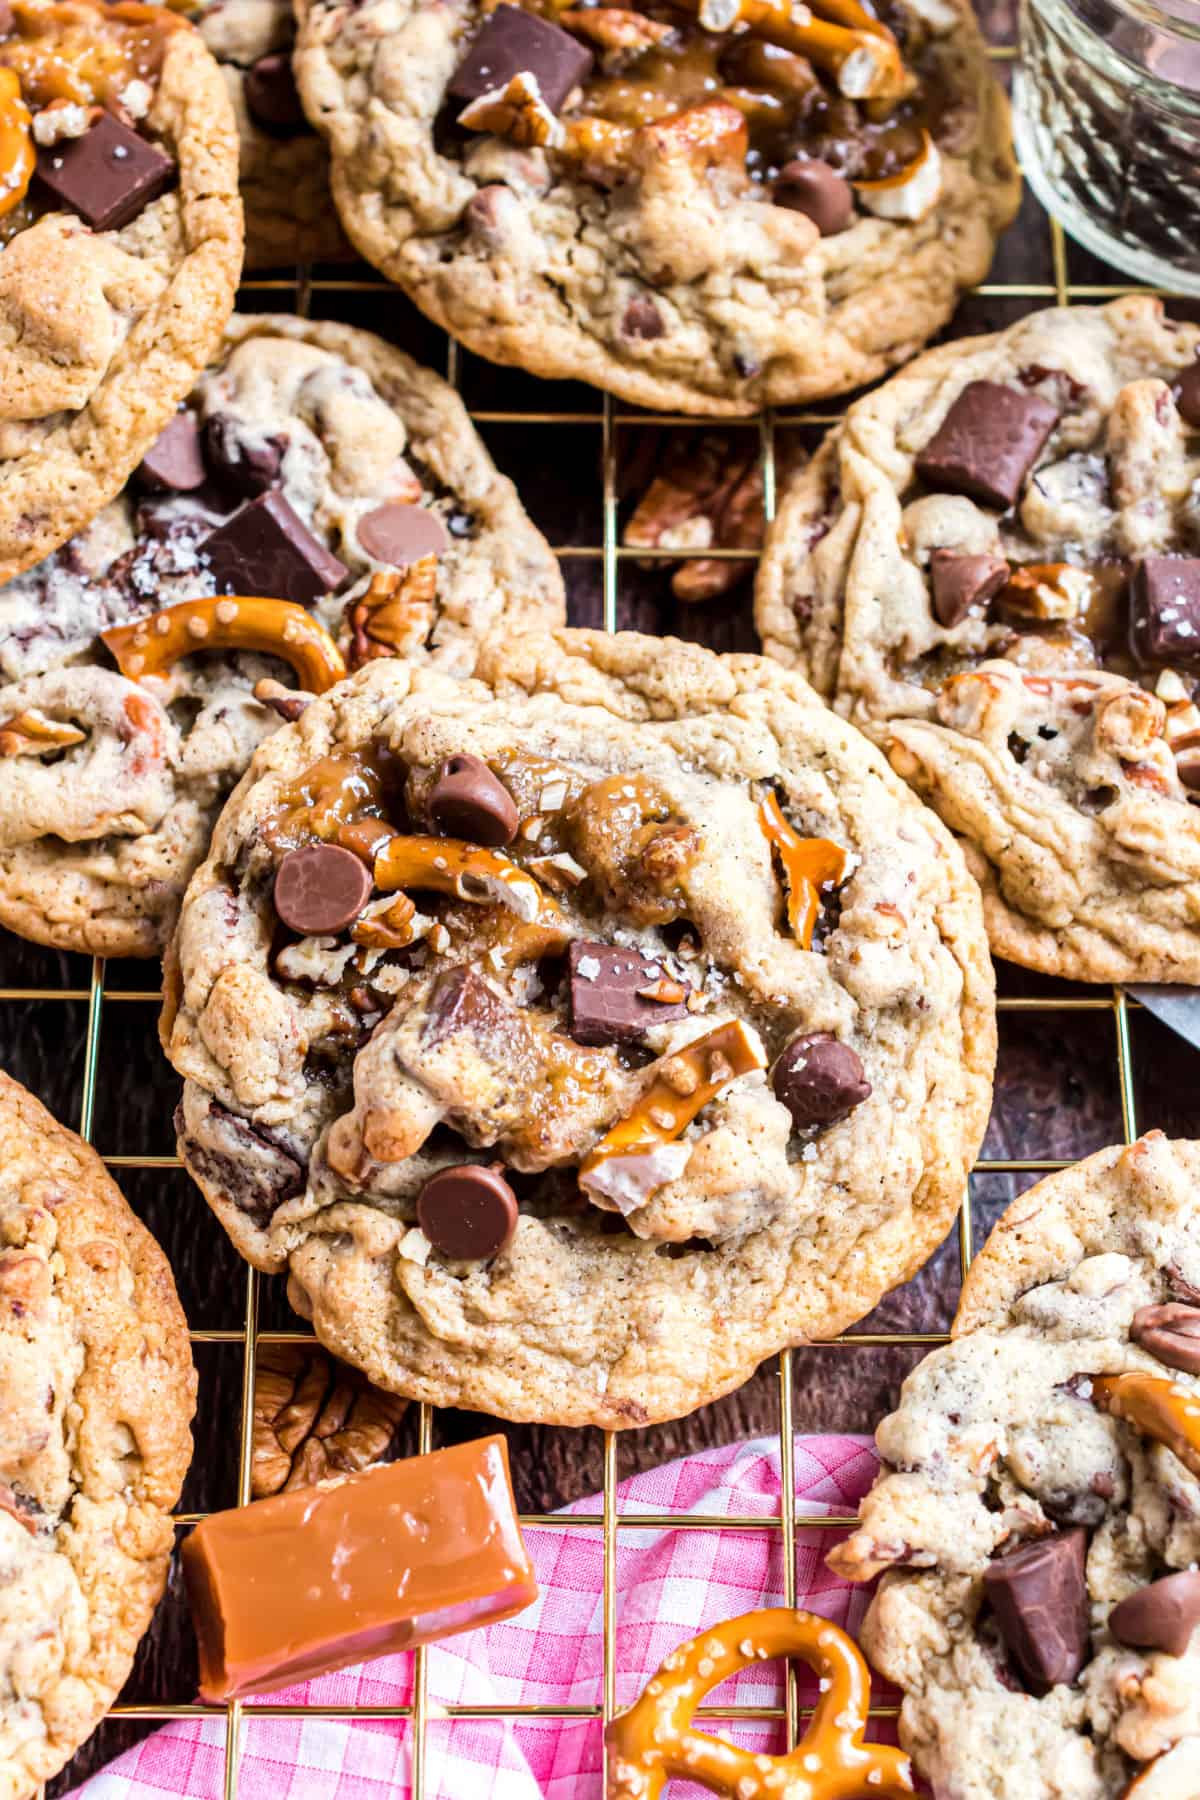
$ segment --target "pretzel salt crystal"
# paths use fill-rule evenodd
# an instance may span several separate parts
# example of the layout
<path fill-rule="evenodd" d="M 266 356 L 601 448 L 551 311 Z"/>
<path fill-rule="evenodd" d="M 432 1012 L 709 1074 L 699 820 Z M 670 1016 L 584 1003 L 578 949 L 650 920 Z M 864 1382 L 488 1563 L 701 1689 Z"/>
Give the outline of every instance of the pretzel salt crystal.
<path fill-rule="evenodd" d="M 0 216 L 4 216 L 19 204 L 25 196 L 36 165 L 36 154 L 33 143 L 31 115 L 21 96 L 20 80 L 16 72 L 9 67 L 0 67 Z"/>
<path fill-rule="evenodd" d="M 526 923 L 557 913 L 557 908 L 532 877 L 503 855 L 458 840 L 429 836 L 396 834 L 379 849 L 374 860 L 374 885 L 384 892 L 412 887 L 439 892 L 476 904 L 501 904 Z"/>
<path fill-rule="evenodd" d="M 1092 1380 L 1092 1399 L 1101 1409 L 1164 1445 L 1196 1476 L 1200 1478 L 1200 1397 L 1169 1378 L 1140 1371 L 1131 1371 L 1121 1374 L 1096 1376 Z"/>
<path fill-rule="evenodd" d="M 185 656 L 204 650 L 248 650 L 276 656 L 292 666 L 303 688 L 321 694 L 345 677 L 346 669 L 341 653 L 325 629 L 301 605 L 273 598 L 226 596 L 183 601 L 152 615 L 103 631 L 100 637 L 115 658 L 122 674 L 135 682 L 156 675 Z"/>
<path fill-rule="evenodd" d="M 861 1741 L 868 1715 L 870 1672 L 854 1641 L 832 1622 L 805 1611 L 778 1608 L 753 1611 L 704 1631 L 669 1655 L 634 1706 L 607 1726 L 608 1800 L 657 1800 L 671 1778 L 693 1780 L 732 1800 L 863 1800 L 867 1794 L 898 1800 L 915 1793 L 909 1758 L 896 1748 Z M 800 1743 L 785 1756 L 762 1755 L 692 1729 L 693 1713 L 708 1691 L 738 1670 L 758 1660 L 797 1655 L 811 1666 L 822 1688 L 808 1728 Z"/>
<path fill-rule="evenodd" d="M 759 805 L 759 824 L 768 841 L 777 849 L 784 867 L 788 889 L 787 911 L 790 929 L 802 948 L 809 950 L 820 907 L 820 888 L 826 884 L 841 882 L 846 870 L 846 853 L 832 841 L 821 838 L 805 839 L 789 824 L 775 795 L 771 793 Z"/>
<path fill-rule="evenodd" d="M 866 16 L 850 25 L 812 16 L 808 8 L 796 8 L 790 0 L 678 0 L 688 11 L 695 11 L 703 28 L 719 33 L 741 23 L 766 42 L 799 54 L 834 77 L 840 92 L 850 99 L 899 99 L 912 92 L 916 80 L 905 67 L 896 40 L 886 26 Z M 818 0 L 817 11 L 830 10 L 836 19 L 854 18 L 858 8 L 844 0 L 836 0 L 826 9 Z"/>

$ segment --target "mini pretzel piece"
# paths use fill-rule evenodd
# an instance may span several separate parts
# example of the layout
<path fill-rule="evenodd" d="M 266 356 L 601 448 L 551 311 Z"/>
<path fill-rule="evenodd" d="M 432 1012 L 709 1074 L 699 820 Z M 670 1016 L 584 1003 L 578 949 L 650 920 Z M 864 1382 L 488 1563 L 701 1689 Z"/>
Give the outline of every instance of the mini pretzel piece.
<path fill-rule="evenodd" d="M 128 680 L 139 681 L 162 672 L 183 657 L 202 650 L 248 650 L 276 656 L 292 666 L 303 688 L 319 695 L 345 677 L 346 669 L 341 653 L 325 629 L 299 604 L 271 598 L 228 596 L 185 601 L 154 614 L 102 632 L 100 636 Z"/>
<path fill-rule="evenodd" d="M 429 836 L 397 834 L 379 849 L 374 861 L 374 883 L 382 892 L 412 888 L 431 890 L 477 904 L 501 904 L 526 923 L 558 913 L 556 907 L 534 879 L 507 857 L 460 840 Z"/>
<path fill-rule="evenodd" d="M 20 81 L 16 71 L 7 67 L 0 67 L 0 216 L 4 216 L 19 204 L 26 194 L 36 163 L 36 153 L 33 146 L 31 116 L 21 96 Z"/>
<path fill-rule="evenodd" d="M 1169 1378 L 1138 1371 L 1097 1376 L 1092 1381 L 1092 1399 L 1099 1408 L 1167 1447 L 1191 1473 L 1200 1478 L 1200 1397 Z"/>
<path fill-rule="evenodd" d="M 752 1611 L 703 1632 L 668 1656 L 633 1707 L 607 1727 L 609 1800 L 657 1800 L 671 1778 L 691 1779 L 732 1800 L 862 1800 L 869 1794 L 895 1800 L 915 1793 L 910 1761 L 898 1748 L 863 1742 L 870 1695 L 870 1672 L 856 1644 L 838 1625 L 806 1611 L 777 1608 Z M 694 1730 L 691 1722 L 697 1706 L 714 1686 L 757 1660 L 796 1655 L 810 1665 L 822 1690 L 806 1733 L 794 1750 L 783 1756 L 762 1755 Z"/>
<path fill-rule="evenodd" d="M 767 42 L 800 55 L 833 76 L 841 93 L 849 99 L 900 99 L 912 91 L 916 80 L 905 67 L 896 40 L 887 28 L 864 13 L 860 21 L 856 17 L 860 9 L 848 0 L 834 0 L 828 8 L 834 19 L 814 18 L 807 7 L 796 7 L 791 0 L 679 0 L 690 11 L 695 11 L 703 28 L 720 33 L 740 23 Z M 852 26 L 835 21 L 854 18 Z M 825 10 L 818 0 L 816 11 Z"/>
<path fill-rule="evenodd" d="M 0 726 L 0 757 L 6 758 L 23 755 L 43 755 L 83 742 L 86 734 L 75 726 L 53 721 L 36 709 L 31 708 L 11 717 Z"/>
<path fill-rule="evenodd" d="M 779 853 L 787 879 L 788 893 L 787 911 L 790 929 L 802 948 L 809 950 L 820 907 L 820 889 L 826 884 L 840 882 L 844 876 L 847 858 L 845 852 L 830 840 L 802 838 L 786 820 L 776 794 L 771 793 L 759 805 L 759 822 L 764 835 Z"/>

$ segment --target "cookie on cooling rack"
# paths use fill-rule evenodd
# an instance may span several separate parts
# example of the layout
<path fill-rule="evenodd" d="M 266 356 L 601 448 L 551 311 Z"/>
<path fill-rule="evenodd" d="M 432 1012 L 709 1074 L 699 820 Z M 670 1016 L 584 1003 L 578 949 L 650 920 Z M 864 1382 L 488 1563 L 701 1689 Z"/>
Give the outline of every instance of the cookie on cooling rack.
<path fill-rule="evenodd" d="M 486 646 L 474 681 L 399 662 L 374 664 L 261 747 L 188 891 L 168 960 L 163 1042 L 186 1087 L 178 1120 L 180 1153 L 240 1251 L 260 1269 L 288 1272 L 293 1301 L 333 1352 L 404 1395 L 526 1419 L 620 1427 L 679 1415 L 741 1383 L 764 1357 L 804 1336 L 839 1332 L 918 1267 L 948 1230 L 987 1114 L 994 1049 L 992 980 L 975 889 L 949 836 L 868 745 L 788 673 L 758 657 L 725 658 L 677 640 L 567 632 Z"/>
<path fill-rule="evenodd" d="M 54 1120 L 28 1092 L 0 1072 L 0 1394 L 0 1791 L 13 1800 L 30 1800 L 91 1733 L 121 1689 L 164 1587 L 174 1538 L 170 1515 L 189 1465 L 196 1386 L 185 1322 L 165 1256 L 128 1207 L 96 1153 Z"/>
<path fill-rule="evenodd" d="M 120 487 L 210 355 L 232 308 L 242 253 L 242 210 L 237 194 L 237 137 L 218 69 L 197 32 L 167 9 L 126 0 L 13 0 L 0 19 L 0 411 L 0 582 L 44 556 L 92 518 Z"/>
<path fill-rule="evenodd" d="M 1158 300 L 1138 296 L 1102 308 L 1043 311 L 992 337 L 955 342 L 930 353 L 852 408 L 784 497 L 759 573 L 756 617 L 768 651 L 798 668 L 845 714 L 885 745 L 892 761 L 960 837 L 983 888 L 991 944 L 998 955 L 1075 980 L 1200 981 L 1200 712 L 1194 703 L 1200 655 L 1200 328 L 1165 321 Z"/>
<path fill-rule="evenodd" d="M 470 667 L 478 638 L 501 625 L 557 624 L 564 604 L 558 563 L 483 448 L 458 397 L 444 382 L 371 334 L 338 325 L 258 315 L 234 320 L 221 351 L 119 498 L 56 554 L 0 589 L 0 923 L 42 943 L 112 955 L 151 955 L 162 949 L 187 878 L 206 850 L 214 814 L 262 738 L 306 703 L 294 683 L 316 691 L 373 657 L 425 654 L 458 673 Z"/>
<path fill-rule="evenodd" d="M 246 264 L 250 269 L 340 258 L 350 254 L 330 195 L 328 157 L 323 141 L 306 120 L 292 76 L 291 53 L 295 30 L 290 0 L 202 0 L 191 15 L 207 46 L 219 62 L 236 119 L 240 146 L 240 189 L 245 210 Z"/>
<path fill-rule="evenodd" d="M 417 0 L 304 0 L 294 65 L 305 109 L 331 144 L 334 194 L 346 231 L 361 253 L 474 352 L 545 376 L 588 380 L 643 405 L 729 415 L 846 390 L 905 360 L 949 317 L 960 289 L 982 278 L 1019 197 L 1006 108 L 967 0 L 893 0 L 880 18 L 854 0 L 818 0 L 815 18 L 784 0 L 684 0 L 669 5 L 549 7 L 454 0 L 433 9 Z"/>
<path fill-rule="evenodd" d="M 887 1570 L 867 1614 L 862 1640 L 876 1668 L 902 1687 L 901 1739 L 937 1793 L 979 1800 L 1192 1800 L 1200 1761 L 1200 1144 L 1169 1141 L 1155 1131 L 1128 1148 L 1107 1149 L 1045 1180 L 1013 1203 L 971 1267 L 949 1345 L 932 1353 L 905 1382 L 899 1407 L 876 1432 L 885 1471 L 864 1503 L 860 1527 L 829 1559 L 836 1572 L 857 1581 Z"/>

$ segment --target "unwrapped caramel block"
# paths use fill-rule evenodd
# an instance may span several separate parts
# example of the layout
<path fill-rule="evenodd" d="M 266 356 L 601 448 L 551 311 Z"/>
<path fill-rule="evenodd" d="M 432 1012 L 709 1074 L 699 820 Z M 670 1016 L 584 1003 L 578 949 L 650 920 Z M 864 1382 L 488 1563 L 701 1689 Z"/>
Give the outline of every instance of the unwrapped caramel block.
<path fill-rule="evenodd" d="M 511 1616 L 535 1600 L 537 1582 L 519 1530 L 504 1438 L 493 1436 L 268 1498 L 203 1519 L 182 1547 L 183 1566 L 200 1650 L 200 1696 L 211 1704 L 277 1689 L 303 1679 Z"/>

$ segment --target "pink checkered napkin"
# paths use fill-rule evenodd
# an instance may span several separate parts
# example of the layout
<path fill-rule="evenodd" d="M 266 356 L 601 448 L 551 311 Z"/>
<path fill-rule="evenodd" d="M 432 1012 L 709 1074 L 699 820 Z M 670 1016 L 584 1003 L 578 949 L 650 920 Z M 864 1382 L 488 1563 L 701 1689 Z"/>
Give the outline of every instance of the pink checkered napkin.
<path fill-rule="evenodd" d="M 538 1573 L 540 1599 L 515 1619 L 429 1648 L 425 1788 L 427 1800 L 601 1800 L 602 1730 L 595 1719 L 452 1720 L 437 1714 L 446 1705 L 599 1706 L 602 1686 L 602 1543 L 599 1529 L 539 1527 L 524 1534 Z M 623 1522 L 617 1547 L 617 1702 L 622 1708 L 633 1701 L 664 1657 L 682 1640 L 730 1616 L 784 1600 L 782 1534 L 737 1528 L 685 1531 L 627 1528 Z M 410 1726 L 404 1721 L 254 1718 L 247 1707 L 238 1789 L 240 1800 L 382 1800 L 410 1794 Z M 773 1438 L 705 1452 L 631 1479 L 618 1489 L 623 1518 L 666 1512 L 766 1517 L 780 1512 L 779 1442 Z M 129 1751 L 77 1791 L 71 1800 L 218 1800 L 223 1793 L 225 1720 L 214 1718 L 174 1722 Z M 796 1439 L 796 1508 L 807 1517 L 854 1511 L 878 1466 L 869 1439 L 831 1436 Z M 412 1697 L 412 1657 L 405 1653 L 300 1685 L 275 1699 L 340 1706 L 395 1706 Z M 828 1573 L 823 1560 L 835 1534 L 813 1531 L 798 1539 L 799 1602 L 857 1632 L 867 1597 Z M 720 1696 L 740 1705 L 781 1705 L 781 1667 L 758 1664 L 723 1685 Z M 749 1722 L 735 1728 L 737 1740 L 768 1751 L 781 1748 L 774 1724 Z M 576 1513 L 601 1510 L 594 1497 L 565 1510 Z M 692 1784 L 675 1784 L 679 1800 L 701 1794 Z"/>

